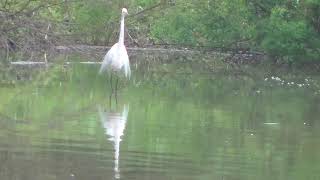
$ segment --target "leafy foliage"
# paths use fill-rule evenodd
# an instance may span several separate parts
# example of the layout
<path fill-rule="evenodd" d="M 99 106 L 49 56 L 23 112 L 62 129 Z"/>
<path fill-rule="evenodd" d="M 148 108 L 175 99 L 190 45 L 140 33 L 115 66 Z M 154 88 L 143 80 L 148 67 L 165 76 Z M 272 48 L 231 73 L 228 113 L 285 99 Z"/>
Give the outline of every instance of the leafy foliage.
<path fill-rule="evenodd" d="M 277 60 L 284 60 L 288 62 L 297 62 L 315 60 L 319 60 L 320 54 L 320 1 L 316 0 L 295 1 L 289 0 L 272 0 L 268 1 L 260 0 L 200 0 L 196 1 L 190 0 L 138 0 L 134 1 L 98 0 L 78 1 L 62 0 L 40 1 L 19 1 L 9 0 L 0 2 L 0 17 L 1 23 L 0 43 L 8 46 L 7 40 L 24 43 L 31 42 L 27 37 L 36 37 L 39 41 L 35 43 L 25 43 L 30 46 L 44 43 L 44 35 L 47 31 L 48 23 L 52 24 L 51 36 L 67 35 L 71 38 L 60 38 L 60 43 L 70 42 L 97 45 L 110 45 L 117 39 L 120 13 L 121 7 L 127 7 L 131 15 L 126 20 L 128 31 L 132 38 L 127 40 L 131 43 L 133 39 L 135 45 L 175 44 L 181 46 L 203 46 L 264 51 Z"/>
<path fill-rule="evenodd" d="M 303 21 L 296 21 L 286 20 L 286 16 L 288 15 L 288 12 L 285 8 L 277 7 L 272 10 L 271 16 L 269 20 L 265 34 L 265 38 L 263 40 L 261 44 L 263 49 L 264 49 L 272 55 L 278 57 L 286 53 L 286 58 L 291 59 L 304 57 L 306 54 L 306 44 L 309 33 L 306 23 Z"/>
<path fill-rule="evenodd" d="M 297 62 L 314 60 L 318 60 L 320 56 L 320 38 L 319 1 L 311 0 L 303 2 L 295 1 L 280 1 L 276 0 L 270 1 L 253 1 L 249 0 L 243 1 L 240 0 L 236 1 L 226 0 L 222 1 L 214 0 L 209 1 L 176 1 L 176 6 L 167 11 L 162 14 L 161 18 L 154 22 L 150 35 L 158 41 L 162 42 L 198 45 L 202 45 L 214 47 L 218 47 L 254 49 L 264 51 L 277 60 L 284 60 L 287 62 Z"/>

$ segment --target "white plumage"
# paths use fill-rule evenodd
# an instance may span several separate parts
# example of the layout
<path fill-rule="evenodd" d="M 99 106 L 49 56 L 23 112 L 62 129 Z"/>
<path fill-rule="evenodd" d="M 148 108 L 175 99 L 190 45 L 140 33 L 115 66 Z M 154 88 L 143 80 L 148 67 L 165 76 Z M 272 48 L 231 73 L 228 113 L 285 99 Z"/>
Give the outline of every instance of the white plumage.
<path fill-rule="evenodd" d="M 129 58 L 124 44 L 119 43 L 114 44 L 105 56 L 100 69 L 99 73 L 102 73 L 107 70 L 111 70 L 116 71 L 123 70 L 125 75 L 126 78 L 127 76 L 130 80 L 131 71 L 130 69 Z"/>
<path fill-rule="evenodd" d="M 107 70 L 108 71 L 119 71 L 123 70 L 126 77 L 130 79 L 131 72 L 130 67 L 129 59 L 126 48 L 124 44 L 124 18 L 128 13 L 126 8 L 123 8 L 122 11 L 121 17 L 120 30 L 119 41 L 115 44 L 110 49 L 105 56 L 103 61 L 99 72 L 100 74 Z"/>

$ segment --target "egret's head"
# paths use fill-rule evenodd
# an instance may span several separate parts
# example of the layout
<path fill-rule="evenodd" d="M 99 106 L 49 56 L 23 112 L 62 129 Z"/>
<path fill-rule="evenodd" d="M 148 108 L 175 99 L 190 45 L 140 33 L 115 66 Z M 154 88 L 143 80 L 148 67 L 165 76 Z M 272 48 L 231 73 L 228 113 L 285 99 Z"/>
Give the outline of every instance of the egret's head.
<path fill-rule="evenodd" d="M 126 8 L 123 8 L 122 11 L 122 15 L 125 15 L 123 16 L 128 15 L 128 12 Z"/>

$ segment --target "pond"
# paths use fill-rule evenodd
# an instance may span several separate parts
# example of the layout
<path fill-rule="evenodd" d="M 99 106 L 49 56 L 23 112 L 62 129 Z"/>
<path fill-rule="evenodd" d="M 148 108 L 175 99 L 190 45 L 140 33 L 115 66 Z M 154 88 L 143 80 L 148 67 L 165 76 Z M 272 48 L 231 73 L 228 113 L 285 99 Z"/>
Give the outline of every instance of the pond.
<path fill-rule="evenodd" d="M 92 64 L 75 64 L 71 66 L 58 65 L 46 71 L 38 71 L 28 80 L 21 80 L 9 85 L 3 83 L 0 88 L 0 176 L 2 180 L 71 180 L 140 179 L 209 180 L 215 179 L 228 180 L 283 180 L 320 179 L 320 113 L 319 76 L 279 70 L 267 71 L 260 67 L 244 68 L 246 70 L 222 69 L 205 73 L 195 65 L 181 64 L 158 64 L 152 68 L 132 64 L 133 72 L 130 82 L 121 80 L 118 97 L 110 96 L 108 77 L 97 75 L 98 65 Z"/>

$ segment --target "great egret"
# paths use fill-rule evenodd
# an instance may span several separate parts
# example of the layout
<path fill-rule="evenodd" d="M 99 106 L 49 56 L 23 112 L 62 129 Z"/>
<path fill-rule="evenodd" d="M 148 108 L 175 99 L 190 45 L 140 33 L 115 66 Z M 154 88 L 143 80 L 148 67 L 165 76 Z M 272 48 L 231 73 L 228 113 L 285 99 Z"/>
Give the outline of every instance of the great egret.
<path fill-rule="evenodd" d="M 115 72 L 123 70 L 126 78 L 130 79 L 131 72 L 130 68 L 129 59 L 124 42 L 124 19 L 126 15 L 128 15 L 127 9 L 123 7 L 121 15 L 120 29 L 119 40 L 116 44 L 114 44 L 105 56 L 100 69 L 99 72 L 100 74 L 107 70 L 110 71 L 110 77 L 111 89 L 113 92 L 112 85 L 112 72 Z M 116 82 L 115 93 L 117 90 L 118 78 L 117 78 Z"/>

